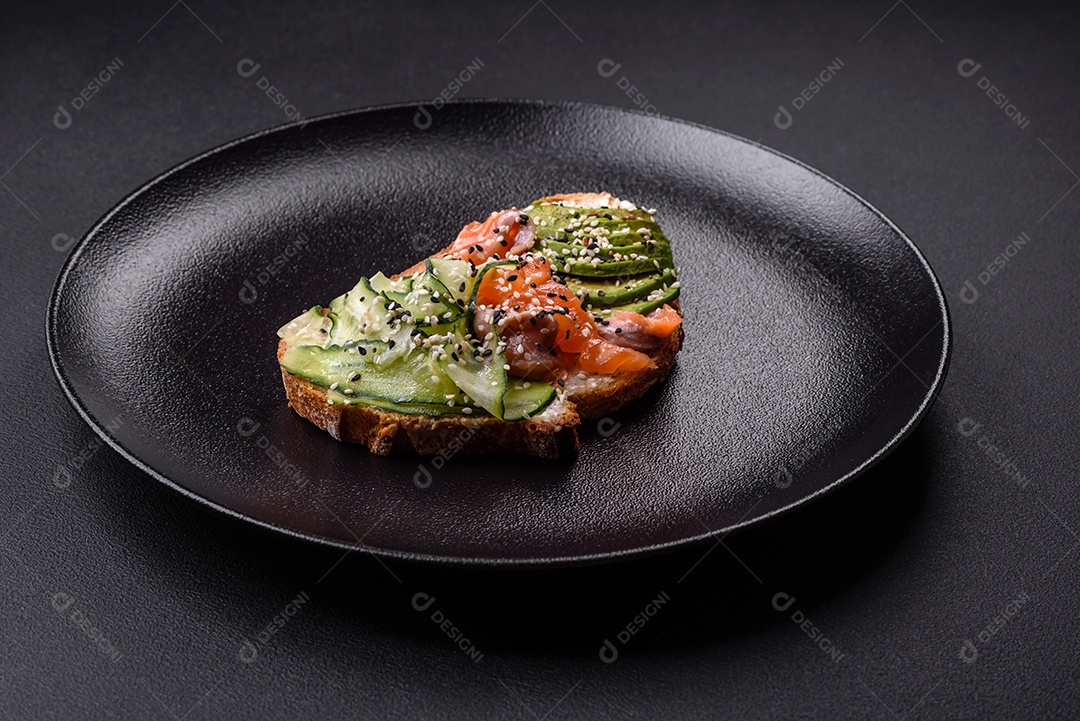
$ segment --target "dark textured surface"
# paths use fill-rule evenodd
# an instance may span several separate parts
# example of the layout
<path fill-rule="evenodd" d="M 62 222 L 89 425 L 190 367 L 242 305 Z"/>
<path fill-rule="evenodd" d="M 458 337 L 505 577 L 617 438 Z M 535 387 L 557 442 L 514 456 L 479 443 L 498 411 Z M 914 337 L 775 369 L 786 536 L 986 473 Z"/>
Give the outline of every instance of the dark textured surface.
<path fill-rule="evenodd" d="M 7 717 L 282 718 L 329 717 L 645 718 L 659 716 L 758 718 L 1072 718 L 1079 703 L 1075 552 L 1080 514 L 1075 488 L 1077 257 L 1075 171 L 1080 162 L 1075 9 L 955 6 L 783 4 L 643 7 L 614 16 L 604 6 L 538 5 L 499 43 L 530 4 L 477 11 L 313 5 L 304 10 L 189 3 L 169 6 L 44 6 L 12 13 L 4 25 L 7 95 L 3 108 L 4 319 L 3 456 L 0 702 Z M 943 395 L 915 434 L 866 478 L 789 518 L 709 547 L 600 568 L 506 573 L 433 569 L 319 549 L 241 524 L 183 498 L 99 445 L 51 379 L 42 328 L 50 286 L 66 254 L 64 235 L 79 237 L 116 201 L 164 169 L 208 148 L 286 119 L 256 84 L 266 75 L 304 115 L 435 96 L 476 56 L 485 64 L 459 96 L 520 96 L 634 105 L 618 86 L 625 76 L 658 111 L 760 140 L 832 175 L 879 207 L 917 242 L 941 278 L 954 313 L 954 355 Z M 116 56 L 124 65 L 61 131 L 52 116 Z M 772 117 L 838 56 L 845 65 L 782 131 Z M 484 655 L 475 664 L 430 618 L 435 610 L 447 616 Z M 977 86 L 985 76 L 1029 119 L 1021 129 Z M 624 646 L 616 635 L 663 592 L 671 599 Z M 844 656 L 834 661 L 790 617 L 807 616 Z M 121 654 L 114 663 L 79 626 L 84 619 Z M 984 284 L 978 275 L 1012 244 L 1008 262 Z M 598 659 L 605 638 L 620 649 L 614 665 Z M 235 72 L 243 57 L 263 64 L 249 79 Z M 279 627 L 274 620 L 301 593 L 300 610 Z M 418 591 L 437 599 L 424 613 L 409 603 Z M 610 78 L 595 72 L 604 57 L 623 64 Z M 779 591 L 797 599 L 784 613 L 770 603 Z M 981 293 L 970 305 L 958 295 L 967 280 Z M 982 65 L 967 79 L 956 68 L 967 57 Z M 973 663 L 959 657 L 966 639 L 976 646 Z"/>
<path fill-rule="evenodd" d="M 941 290 L 920 254 L 887 220 L 826 178 L 775 154 L 707 129 L 596 106 L 475 102 L 446 104 L 432 128 L 416 128 L 414 105 L 336 116 L 253 138 L 189 163 L 122 203 L 73 250 L 50 307 L 49 336 L 62 384 L 99 430 L 152 474 L 233 513 L 348 549 L 360 536 L 370 553 L 477 563 L 564 563 L 641 553 L 722 535 L 738 524 L 749 526 L 837 486 L 880 459 L 915 427 L 940 389 L 947 363 L 948 319 Z M 302 308 L 346 291 L 359 275 L 392 272 L 442 247 L 464 221 L 558 191 L 600 188 L 660 210 L 661 221 L 676 244 L 688 339 L 673 376 L 644 399 L 586 427 L 585 446 L 577 460 L 523 464 L 520 456 L 454 458 L 454 446 L 420 463 L 407 453 L 386 459 L 335 441 L 287 409 L 275 360 L 276 330 Z M 278 278 L 285 262 L 293 278 Z"/>

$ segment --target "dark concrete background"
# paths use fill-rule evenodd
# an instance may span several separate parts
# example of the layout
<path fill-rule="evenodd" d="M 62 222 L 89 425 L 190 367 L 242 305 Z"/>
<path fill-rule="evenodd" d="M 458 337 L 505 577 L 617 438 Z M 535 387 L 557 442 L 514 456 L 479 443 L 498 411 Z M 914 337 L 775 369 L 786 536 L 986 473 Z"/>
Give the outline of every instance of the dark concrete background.
<path fill-rule="evenodd" d="M 0 715 L 11 718 L 669 718 L 1074 718 L 1080 703 L 1080 632 L 1076 596 L 1080 509 L 1077 493 L 1077 247 L 1080 98 L 1077 8 L 909 2 L 581 4 L 550 0 L 492 5 L 205 2 L 42 4 L 7 10 L 0 48 L 4 71 L 0 142 L 3 316 L 0 479 Z M 894 456 L 859 482 L 781 522 L 731 538 L 702 557 L 703 548 L 604 568 L 538 572 L 462 572 L 397 563 L 388 570 L 373 559 L 305 546 L 216 514 L 156 483 L 101 445 L 61 395 L 49 366 L 42 327 L 50 287 L 71 243 L 120 198 L 170 166 L 217 144 L 287 121 L 286 112 L 257 86 L 264 75 L 303 117 L 360 106 L 434 98 L 477 57 L 484 64 L 457 97 L 532 97 L 640 106 L 759 140 L 831 174 L 884 211 L 921 247 L 946 287 L 955 326 L 954 357 L 944 392 L 925 422 Z M 484 656 L 476 663 L 409 602 L 414 592 L 425 591 Z M 597 652 L 661 592 L 671 598 L 608 665 Z M 797 111 L 792 101 L 837 58 L 843 66 Z M 1025 120 L 1016 124 L 979 85 L 994 85 Z M 830 657 L 791 616 L 797 611 L 837 650 Z M 77 110 L 72 102 L 102 72 L 113 75 Z M 772 599 L 781 592 L 796 598 L 787 612 L 774 611 Z M 251 78 L 236 71 L 244 58 L 261 64 Z M 786 130 L 773 121 L 783 104 L 793 115 Z M 53 122 L 62 103 L 72 118 L 66 129 Z M 597 71 L 603 59 L 621 64 L 609 78 Z M 245 638 L 258 642 L 253 662 Z"/>

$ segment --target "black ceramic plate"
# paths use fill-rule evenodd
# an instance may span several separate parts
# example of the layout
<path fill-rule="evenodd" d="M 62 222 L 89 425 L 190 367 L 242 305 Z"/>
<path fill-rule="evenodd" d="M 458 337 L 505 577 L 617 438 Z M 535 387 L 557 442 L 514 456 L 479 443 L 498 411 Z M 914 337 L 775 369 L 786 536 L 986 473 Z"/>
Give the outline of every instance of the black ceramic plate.
<path fill-rule="evenodd" d="M 939 285 L 919 251 L 893 224 L 856 195 L 807 166 L 741 139 L 695 125 L 598 106 L 488 101 L 446 105 L 429 120 L 410 105 L 344 113 L 259 134 L 209 152 L 166 173 L 118 204 L 76 247 L 58 279 L 47 320 L 50 351 L 61 385 L 79 412 L 118 451 L 155 478 L 228 513 L 303 538 L 396 557 L 474 564 L 564 564 L 603 561 L 692 543 L 774 516 L 852 479 L 894 449 L 924 415 L 942 385 L 950 346 L 947 310 Z M 362 447 L 340 444 L 287 408 L 275 358 L 276 328 L 300 311 L 349 289 L 360 275 L 401 268 L 443 246 L 466 221 L 554 192 L 602 190 L 655 208 L 681 265 L 686 342 L 671 379 L 631 406 L 583 431 L 583 450 L 575 462 L 545 462 L 510 456 L 431 458 L 372 456 Z"/>

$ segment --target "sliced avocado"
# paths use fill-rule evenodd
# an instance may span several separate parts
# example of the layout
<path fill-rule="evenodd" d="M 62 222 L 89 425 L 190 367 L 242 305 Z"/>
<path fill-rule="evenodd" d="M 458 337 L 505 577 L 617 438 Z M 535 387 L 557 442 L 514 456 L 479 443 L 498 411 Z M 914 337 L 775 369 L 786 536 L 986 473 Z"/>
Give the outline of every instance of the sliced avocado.
<path fill-rule="evenodd" d="M 625 279 L 610 279 L 586 278 L 569 276 L 565 280 L 565 284 L 581 301 L 583 305 L 601 308 L 624 305 L 644 299 L 655 290 L 675 282 L 676 276 L 673 269 L 664 270 Z"/>
<path fill-rule="evenodd" d="M 670 245 L 666 240 L 654 241 L 617 246 L 602 247 L 595 244 L 587 245 L 550 240 L 541 242 L 541 250 L 552 251 L 552 257 L 563 259 L 569 259 L 573 258 L 586 259 L 593 257 L 598 257 L 605 261 L 627 259 L 628 256 L 635 255 L 645 258 L 657 258 L 670 257 L 671 253 Z M 587 251 L 595 251 L 595 255 Z"/>
<path fill-rule="evenodd" d="M 571 237 L 573 230 L 570 225 L 576 221 L 582 224 L 578 230 L 585 230 L 588 236 L 593 229 L 601 231 L 600 235 L 612 245 L 623 245 L 639 243 L 648 238 L 654 241 L 667 240 L 659 226 L 646 211 L 640 209 L 632 211 L 608 208 L 580 208 L 547 204 L 534 207 L 530 214 L 536 223 L 538 240 L 542 243 L 549 240 L 577 244 L 581 244 L 582 238 Z M 642 230 L 649 231 L 643 234 Z"/>
<path fill-rule="evenodd" d="M 565 259 L 553 264 L 558 272 L 573 276 L 581 276 L 589 278 L 630 276 L 673 267 L 672 258 L 668 257 L 661 258 L 599 262 L 595 259 L 589 261 Z"/>
<path fill-rule="evenodd" d="M 548 224 L 543 227 L 575 220 L 607 220 L 622 221 L 642 220 L 653 221 L 652 216 L 642 208 L 631 210 L 621 208 L 581 207 L 563 205 L 555 203 L 533 203 L 529 214 L 538 226 L 541 220 Z"/>
<path fill-rule="evenodd" d="M 660 307 L 673 301 L 678 298 L 680 288 L 676 286 L 669 286 L 666 290 L 651 297 L 622 305 L 604 308 L 595 308 L 589 311 L 601 317 L 606 317 L 618 311 L 628 311 L 645 315 Z"/>

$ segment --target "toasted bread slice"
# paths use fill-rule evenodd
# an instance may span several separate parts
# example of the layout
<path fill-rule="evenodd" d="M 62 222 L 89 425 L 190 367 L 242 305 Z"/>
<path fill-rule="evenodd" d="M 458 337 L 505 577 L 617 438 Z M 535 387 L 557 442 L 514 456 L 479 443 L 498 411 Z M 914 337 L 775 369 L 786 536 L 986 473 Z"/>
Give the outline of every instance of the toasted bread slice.
<path fill-rule="evenodd" d="M 541 458 L 552 459 L 576 454 L 580 447 L 577 430 L 582 421 L 604 417 L 642 396 L 652 385 L 664 381 L 670 374 L 685 337 L 681 324 L 659 347 L 648 353 L 656 366 L 644 371 L 603 376 L 576 371 L 567 377 L 557 399 L 539 415 L 522 421 L 506 422 L 493 417 L 431 416 L 398 413 L 356 403 L 351 405 L 329 404 L 325 388 L 281 369 L 289 405 L 300 415 L 324 430 L 337 440 L 365 445 L 373 454 L 386 455 L 397 450 L 431 456 L 457 454 L 524 453 Z M 551 202 L 586 207 L 635 207 L 605 192 L 554 195 L 536 202 Z M 279 360 L 288 348 L 286 340 L 279 340 L 277 356 Z M 670 304 L 681 314 L 680 302 Z"/>
<path fill-rule="evenodd" d="M 655 383 L 663 381 L 670 374 L 683 339 L 681 325 L 663 345 L 650 354 L 656 364 L 655 368 L 638 373 L 595 376 L 572 374 L 559 398 L 539 415 L 528 420 L 505 422 L 493 417 L 466 418 L 462 416 L 436 417 L 398 413 L 360 404 L 328 404 L 325 389 L 299 376 L 281 370 L 289 405 L 300 415 L 326 431 L 337 440 L 366 445 L 373 454 L 387 455 L 394 451 L 414 452 L 421 455 L 499 453 L 521 453 L 551 459 L 575 454 L 579 448 L 577 429 L 582 420 L 600 418 L 637 399 Z M 289 346 L 282 339 L 277 350 L 279 360 Z"/>

